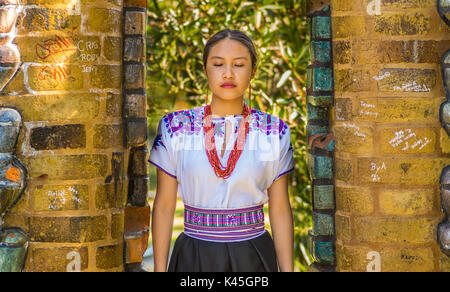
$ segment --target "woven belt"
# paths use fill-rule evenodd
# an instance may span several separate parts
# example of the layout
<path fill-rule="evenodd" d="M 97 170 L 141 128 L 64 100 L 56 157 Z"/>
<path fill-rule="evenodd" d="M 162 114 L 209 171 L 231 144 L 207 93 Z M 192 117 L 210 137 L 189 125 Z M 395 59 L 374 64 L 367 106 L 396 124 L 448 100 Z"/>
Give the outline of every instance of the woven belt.
<path fill-rule="evenodd" d="M 246 208 L 217 210 L 195 208 L 184 204 L 184 233 L 189 236 L 198 239 L 217 242 L 230 242 L 248 240 L 259 236 L 265 232 L 263 205 Z"/>

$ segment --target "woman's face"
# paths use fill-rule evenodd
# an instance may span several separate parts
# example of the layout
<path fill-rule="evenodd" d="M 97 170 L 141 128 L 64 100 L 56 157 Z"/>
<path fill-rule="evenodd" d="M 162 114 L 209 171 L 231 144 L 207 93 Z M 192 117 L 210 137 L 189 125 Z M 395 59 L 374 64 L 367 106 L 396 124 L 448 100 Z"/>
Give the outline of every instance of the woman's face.
<path fill-rule="evenodd" d="M 207 64 L 205 72 L 208 79 L 209 87 L 213 93 L 213 96 L 216 96 L 226 100 L 232 100 L 243 96 L 253 76 L 252 63 L 250 53 L 246 46 L 237 41 L 225 38 L 214 45 L 210 50 L 207 60 Z"/>

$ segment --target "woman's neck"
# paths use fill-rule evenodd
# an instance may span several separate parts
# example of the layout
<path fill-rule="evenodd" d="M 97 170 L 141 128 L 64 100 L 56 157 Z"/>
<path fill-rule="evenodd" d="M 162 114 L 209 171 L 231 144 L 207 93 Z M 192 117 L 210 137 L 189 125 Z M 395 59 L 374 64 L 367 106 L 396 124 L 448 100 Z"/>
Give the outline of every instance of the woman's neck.
<path fill-rule="evenodd" d="M 212 115 L 217 116 L 223 117 L 229 115 L 237 115 L 242 114 L 243 110 L 243 97 L 234 99 L 232 100 L 225 100 L 215 96 L 212 98 L 211 107 L 211 111 Z"/>

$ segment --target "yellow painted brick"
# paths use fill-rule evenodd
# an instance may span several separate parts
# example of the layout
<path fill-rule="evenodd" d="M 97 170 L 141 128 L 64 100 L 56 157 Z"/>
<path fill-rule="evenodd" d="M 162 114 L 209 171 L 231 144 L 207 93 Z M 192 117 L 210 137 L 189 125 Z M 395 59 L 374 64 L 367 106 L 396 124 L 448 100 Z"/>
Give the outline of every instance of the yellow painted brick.
<path fill-rule="evenodd" d="M 421 122 L 430 123 L 434 121 L 439 122 L 439 109 L 440 101 L 427 98 L 369 98 L 365 98 L 353 103 L 353 115 L 355 121 L 386 122 L 409 122 L 407 123 L 415 122 L 419 123 Z"/>
<path fill-rule="evenodd" d="M 80 31 L 81 23 L 81 15 L 69 15 L 68 9 L 57 9 L 35 6 L 33 6 L 24 8 L 24 16 L 21 22 L 17 27 L 18 31 L 18 35 L 24 35 L 30 32 L 56 31 L 63 32 L 72 33 Z"/>
<path fill-rule="evenodd" d="M 83 89 L 83 81 L 82 68 L 79 66 L 62 64 L 64 65 L 30 65 L 28 68 L 28 84 L 30 89 L 37 91 L 71 90 Z"/>
<path fill-rule="evenodd" d="M 13 106 L 19 110 L 23 116 L 24 122 L 37 121 L 83 121 L 95 119 L 98 116 L 100 107 L 100 97 L 96 94 L 66 94 L 54 95 L 29 95 L 18 98 L 15 96 L 0 96 L 0 105 Z"/>
<path fill-rule="evenodd" d="M 365 127 L 357 125 L 353 123 L 344 122 L 341 126 L 333 128 L 333 132 L 335 139 L 336 147 L 336 151 L 347 152 L 356 154 L 360 154 L 371 153 L 373 150 L 374 141 L 373 137 L 374 133 L 373 129 L 370 127 Z"/>
<path fill-rule="evenodd" d="M 341 180 L 347 182 L 349 182 L 353 180 L 353 167 L 352 162 L 351 160 L 347 160 L 336 158 L 334 160 L 334 165 L 335 177 L 337 180 Z"/>
<path fill-rule="evenodd" d="M 380 250 L 381 260 L 381 272 L 430 272 L 434 271 L 435 257 L 432 248 L 384 248 Z"/>
<path fill-rule="evenodd" d="M 368 70 L 342 69 L 335 69 L 334 72 L 334 81 L 335 83 L 334 88 L 336 92 L 352 92 L 371 91 L 371 83 L 375 84 L 375 80 L 372 80 L 370 72 Z"/>
<path fill-rule="evenodd" d="M 362 246 L 343 245 L 337 242 L 336 247 L 336 253 L 338 268 L 339 271 L 365 272 L 371 269 L 370 263 L 375 259 L 368 253 L 375 252 L 379 253 L 380 272 L 429 272 L 434 271 L 434 256 L 432 248 L 415 248 L 397 247 L 399 248 L 384 247 L 379 249 Z"/>
<path fill-rule="evenodd" d="M 58 63 L 89 62 L 96 62 L 101 53 L 101 44 L 99 36 L 88 36 L 70 35 L 60 34 L 62 35 L 43 36 L 29 37 L 31 36 L 19 36 L 15 38 L 15 40 L 21 53 L 22 62 Z"/>
<path fill-rule="evenodd" d="M 115 267 L 119 267 L 123 265 L 123 243 L 122 243 L 118 245 L 102 246 L 97 248 L 96 257 L 96 264 L 97 268 L 102 269 L 109 269 Z"/>
<path fill-rule="evenodd" d="M 341 0 L 337 1 L 331 1 L 331 11 L 335 12 L 336 11 L 352 11 L 354 8 L 354 0 Z"/>
<path fill-rule="evenodd" d="M 436 144 L 436 134 L 434 128 L 420 128 L 404 127 L 400 128 L 396 127 L 397 128 L 389 128 L 381 129 L 380 139 L 379 141 L 382 153 L 391 154 L 407 154 L 430 153 L 435 152 Z"/>
<path fill-rule="evenodd" d="M 359 158 L 357 164 L 358 179 L 360 183 L 397 183 L 420 184 L 438 184 L 441 172 L 444 167 L 450 164 L 450 158 L 395 158 L 387 157 L 385 158 Z"/>
<path fill-rule="evenodd" d="M 72 247 L 59 247 L 55 246 L 49 247 L 39 247 L 39 244 L 34 244 L 30 250 L 27 258 L 27 262 L 24 271 L 37 272 L 67 272 L 67 266 L 74 260 L 71 256 L 67 260 L 69 253 L 77 252 L 80 257 L 80 271 L 85 271 L 88 267 L 88 247 L 86 246 L 78 247 L 80 246 Z"/>
<path fill-rule="evenodd" d="M 359 218 L 355 219 L 355 239 L 360 242 L 369 243 L 387 243 L 391 244 L 395 243 L 402 244 L 415 244 L 432 243 L 436 241 L 437 231 L 437 226 L 441 218 L 426 218 L 404 217 L 390 217 L 388 218 Z"/>
<path fill-rule="evenodd" d="M 436 84 L 437 71 L 433 69 L 426 69 L 404 68 L 384 68 L 379 71 L 379 76 L 383 76 L 385 77 L 378 80 L 378 88 L 380 92 L 429 92 L 433 90 Z"/>
<path fill-rule="evenodd" d="M 446 131 L 442 128 L 440 130 L 439 136 L 440 134 L 440 147 L 442 152 L 445 153 L 450 153 L 450 138 Z"/>
<path fill-rule="evenodd" d="M 418 12 L 407 13 L 403 12 L 404 13 L 384 13 L 380 15 L 375 15 L 375 20 L 373 26 L 373 31 L 382 35 L 394 36 L 413 35 L 419 35 L 428 33 L 431 29 L 431 16 Z"/>
<path fill-rule="evenodd" d="M 56 211 L 79 210 L 89 210 L 89 200 L 88 185 L 39 185 L 32 189 L 32 196 L 34 200 L 34 211 Z"/>
<path fill-rule="evenodd" d="M 366 187 L 351 187 L 335 186 L 336 204 L 336 210 L 341 212 L 348 213 L 354 215 L 358 215 L 369 214 L 373 212 L 374 208 L 374 200 L 371 194 L 371 190 Z"/>
<path fill-rule="evenodd" d="M 97 177 L 105 177 L 108 170 L 108 159 L 106 155 L 94 154 L 86 154 L 82 155 L 56 155 L 48 156 L 40 155 L 32 157 L 29 157 L 22 159 L 27 166 L 28 174 L 30 178 L 67 179 L 65 180 L 80 179 L 91 179 Z"/>
<path fill-rule="evenodd" d="M 440 271 L 445 272 L 450 272 L 450 256 L 445 255 L 444 253 L 440 253 Z"/>
<path fill-rule="evenodd" d="M 388 215 L 416 216 L 422 215 L 431 214 L 434 206 L 434 191 L 431 189 L 389 189 L 385 190 L 381 190 L 379 194 L 379 204 L 382 212 Z"/>
<path fill-rule="evenodd" d="M 118 65 L 95 65 L 90 72 L 89 80 L 91 88 L 111 88 L 120 89 L 122 82 L 122 66 Z"/>
<path fill-rule="evenodd" d="M 336 259 L 338 268 L 336 269 L 339 271 L 348 271 L 361 272 L 365 272 L 367 268 L 367 264 L 371 261 L 367 259 L 367 254 L 373 250 L 369 248 L 362 246 L 353 246 L 343 245 L 337 242 L 336 243 Z"/>
<path fill-rule="evenodd" d="M 89 32 L 114 33 L 121 33 L 122 16 L 122 12 L 117 9 L 110 9 L 97 7 L 93 7 L 88 10 L 86 26 Z"/>
<path fill-rule="evenodd" d="M 343 214 L 338 210 L 335 215 L 335 219 L 336 239 L 344 242 L 352 240 L 351 239 L 351 228 L 350 217 Z"/>
<path fill-rule="evenodd" d="M 365 17 L 361 16 L 343 16 L 339 17 L 332 17 L 333 38 L 342 38 L 360 36 L 364 34 L 366 30 L 366 21 Z"/>

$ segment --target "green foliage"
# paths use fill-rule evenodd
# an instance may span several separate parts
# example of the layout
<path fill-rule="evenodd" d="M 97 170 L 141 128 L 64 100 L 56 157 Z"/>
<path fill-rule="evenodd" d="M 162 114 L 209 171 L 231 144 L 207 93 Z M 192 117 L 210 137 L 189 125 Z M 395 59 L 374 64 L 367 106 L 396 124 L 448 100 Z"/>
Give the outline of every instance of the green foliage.
<path fill-rule="evenodd" d="M 205 43 L 213 34 L 225 28 L 238 29 L 248 34 L 253 40 L 257 48 L 259 63 L 252 87 L 252 107 L 277 116 L 290 126 L 294 151 L 295 171 L 290 176 L 290 191 L 295 223 L 295 249 L 296 269 L 304 271 L 311 260 L 306 248 L 307 231 L 311 225 L 311 181 L 306 162 L 307 143 L 306 138 L 306 68 L 309 61 L 309 32 L 306 17 L 306 1 L 298 0 L 228 1 L 208 0 L 148 1 L 148 31 L 147 44 L 149 124 L 151 128 L 162 115 L 177 108 L 190 108 L 202 105 L 205 100 L 207 80 L 203 71 L 202 54 Z"/>

